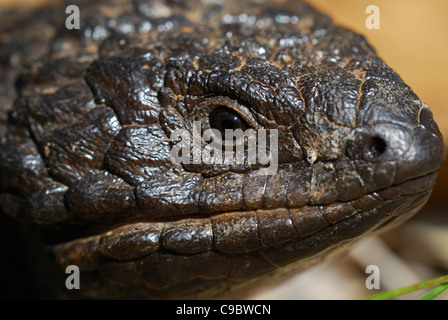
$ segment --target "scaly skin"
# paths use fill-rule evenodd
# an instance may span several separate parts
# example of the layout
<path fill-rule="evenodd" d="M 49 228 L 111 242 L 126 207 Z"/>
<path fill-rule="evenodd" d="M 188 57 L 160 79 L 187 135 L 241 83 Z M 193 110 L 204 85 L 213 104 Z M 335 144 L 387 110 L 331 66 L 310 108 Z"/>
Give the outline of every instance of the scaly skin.
<path fill-rule="evenodd" d="M 227 290 L 240 293 L 240 285 L 274 270 L 300 270 L 319 261 L 329 253 L 371 233 L 396 225 L 416 213 L 426 203 L 445 158 L 443 140 L 429 109 L 390 67 L 383 63 L 362 36 L 333 24 L 329 17 L 298 1 L 271 1 L 261 5 L 255 1 L 80 1 L 81 30 L 65 30 L 65 6 L 58 6 L 23 15 L 26 19 L 4 27 L 1 36 L 0 134 L 0 203 L 6 214 L 42 232 L 54 259 L 63 271 L 70 263 L 81 267 L 83 288 L 77 294 L 89 298 L 172 298 L 213 297 Z M 193 132 L 193 121 L 201 121 L 202 130 L 221 125 L 222 113 L 215 120 L 213 110 L 224 105 L 244 128 L 279 130 L 278 171 L 272 175 L 259 175 L 262 164 L 176 164 L 170 160 L 170 135 L 179 128 Z"/>

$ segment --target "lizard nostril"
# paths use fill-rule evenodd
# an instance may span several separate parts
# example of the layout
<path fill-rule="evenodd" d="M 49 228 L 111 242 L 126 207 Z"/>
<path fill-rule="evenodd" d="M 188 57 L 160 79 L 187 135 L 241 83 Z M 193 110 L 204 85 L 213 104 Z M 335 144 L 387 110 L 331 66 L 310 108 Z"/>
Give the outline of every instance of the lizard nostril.
<path fill-rule="evenodd" d="M 347 155 L 353 159 L 361 159 L 370 162 L 394 161 L 398 159 L 407 151 L 411 144 L 412 140 L 412 135 L 410 130 L 400 125 L 387 123 L 379 123 L 381 124 L 366 125 L 354 129 L 352 133 L 352 138 L 348 140 L 347 149 Z"/>
<path fill-rule="evenodd" d="M 368 139 L 365 146 L 366 150 L 366 156 L 370 159 L 374 159 L 380 156 L 386 151 L 387 147 L 387 143 L 382 138 L 378 136 L 375 136 Z"/>

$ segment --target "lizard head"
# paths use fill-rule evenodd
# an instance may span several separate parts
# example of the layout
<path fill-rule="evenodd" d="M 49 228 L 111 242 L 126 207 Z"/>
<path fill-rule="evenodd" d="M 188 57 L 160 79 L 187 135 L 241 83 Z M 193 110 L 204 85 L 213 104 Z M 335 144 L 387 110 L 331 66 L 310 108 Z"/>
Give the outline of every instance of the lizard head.
<path fill-rule="evenodd" d="M 128 294 L 145 297 L 188 295 L 212 291 L 294 262 L 299 268 L 309 265 L 331 251 L 366 235 L 405 220 L 422 208 L 431 193 L 439 169 L 445 161 L 445 150 L 442 138 L 429 109 L 390 67 L 379 59 L 364 38 L 347 29 L 333 25 L 330 19 L 304 3 L 288 2 L 279 7 L 275 2 L 256 7 L 249 3 L 226 7 L 207 5 L 190 11 L 201 13 L 200 18 L 176 15 L 180 9 L 174 5 L 158 12 L 166 17 L 134 17 L 144 32 L 132 34 L 116 30 L 96 43 L 98 52 L 86 65 L 83 77 L 50 93 L 35 93 L 19 98 L 12 117 L 16 123 L 27 128 L 28 135 L 11 134 L 7 155 L 13 158 L 33 154 L 42 172 L 33 176 L 37 182 L 26 189 L 15 184 L 14 175 L 19 175 L 4 156 L 0 161 L 4 174 L 4 189 L 18 189 L 26 198 L 24 208 L 17 216 L 29 222 L 72 228 L 71 240 L 54 246 L 55 259 L 63 266 L 74 264 L 101 280 L 110 295 Z M 222 139 L 228 129 L 239 130 L 246 134 L 246 140 Z M 224 157 L 227 145 L 232 153 L 242 147 L 241 159 Z M 252 138 L 255 143 L 255 155 L 248 149 Z M 262 149 L 270 161 L 261 161 Z M 23 77 L 21 85 L 26 87 L 28 78 Z M 37 145 L 33 147 L 29 135 Z"/>

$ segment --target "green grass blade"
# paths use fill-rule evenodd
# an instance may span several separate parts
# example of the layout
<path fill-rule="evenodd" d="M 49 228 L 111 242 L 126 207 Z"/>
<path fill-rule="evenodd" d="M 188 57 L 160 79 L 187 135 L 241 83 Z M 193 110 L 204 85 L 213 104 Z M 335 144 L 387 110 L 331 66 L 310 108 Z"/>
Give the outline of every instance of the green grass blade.
<path fill-rule="evenodd" d="M 448 275 L 429 280 L 416 284 L 406 287 L 388 291 L 384 292 L 364 298 L 364 300 L 384 300 L 399 296 L 405 294 L 419 290 L 439 285 L 448 283 Z"/>
<path fill-rule="evenodd" d="M 446 290 L 448 289 L 448 283 L 443 283 L 445 284 L 442 284 L 433 289 L 432 290 L 421 297 L 420 296 L 419 300 L 432 300 L 442 293 Z"/>

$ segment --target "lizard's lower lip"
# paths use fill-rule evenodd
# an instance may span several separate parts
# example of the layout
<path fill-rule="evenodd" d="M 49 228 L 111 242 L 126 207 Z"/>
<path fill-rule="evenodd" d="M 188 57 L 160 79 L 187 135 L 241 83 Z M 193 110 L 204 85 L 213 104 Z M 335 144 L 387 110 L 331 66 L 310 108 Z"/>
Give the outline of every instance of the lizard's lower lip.
<path fill-rule="evenodd" d="M 146 285 L 152 288 L 164 288 L 193 277 L 212 279 L 229 275 L 235 279 L 269 268 L 280 266 L 299 259 L 311 258 L 316 254 L 355 240 L 359 236 L 395 221 L 406 219 L 419 210 L 426 202 L 431 192 L 437 176 L 436 172 L 363 196 L 355 200 L 322 206 L 309 206 L 293 209 L 282 208 L 262 210 L 222 213 L 205 216 L 189 216 L 179 220 L 161 221 L 151 220 L 127 221 L 113 227 L 109 231 L 54 246 L 53 251 L 59 264 L 64 267 L 71 264 L 75 264 L 85 271 L 101 270 L 109 265 L 132 267 Z M 170 269 L 177 270 L 183 275 L 170 277 Z M 160 273 L 160 276 L 148 276 L 148 272 Z M 155 263 L 161 259 L 166 262 Z M 205 261 L 211 265 L 204 265 Z"/>

